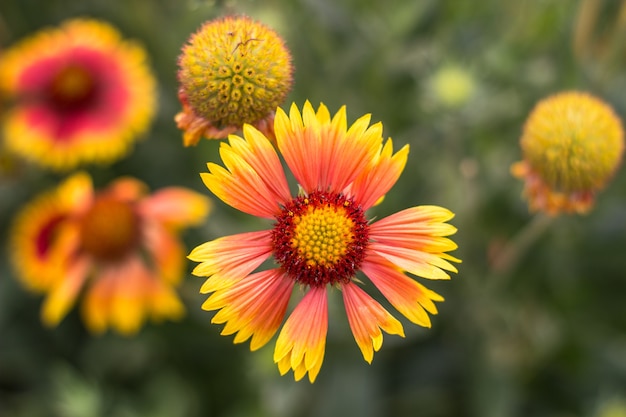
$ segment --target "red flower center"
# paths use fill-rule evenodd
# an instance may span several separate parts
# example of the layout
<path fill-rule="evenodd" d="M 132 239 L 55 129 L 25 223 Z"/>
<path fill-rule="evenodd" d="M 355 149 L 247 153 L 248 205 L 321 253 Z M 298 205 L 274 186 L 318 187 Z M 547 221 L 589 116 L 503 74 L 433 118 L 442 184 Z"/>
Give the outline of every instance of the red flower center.
<path fill-rule="evenodd" d="M 348 282 L 356 273 L 362 263 L 369 238 L 369 226 L 361 208 L 355 206 L 353 201 L 340 194 L 317 191 L 307 196 L 301 196 L 289 202 L 282 210 L 272 231 L 273 250 L 275 259 L 290 276 L 299 283 L 316 287 Z"/>
<path fill-rule="evenodd" d="M 130 203 L 107 197 L 99 197 L 83 218 L 81 224 L 81 232 L 82 248 L 98 260 L 107 261 L 116 260 L 123 257 L 136 247 L 139 241 L 139 218 Z"/>
<path fill-rule="evenodd" d="M 97 86 L 92 73 L 82 66 L 72 64 L 62 67 L 58 71 L 51 79 L 48 89 L 48 96 L 54 107 L 63 111 L 75 110 L 90 105 L 93 101 L 97 92 Z"/>

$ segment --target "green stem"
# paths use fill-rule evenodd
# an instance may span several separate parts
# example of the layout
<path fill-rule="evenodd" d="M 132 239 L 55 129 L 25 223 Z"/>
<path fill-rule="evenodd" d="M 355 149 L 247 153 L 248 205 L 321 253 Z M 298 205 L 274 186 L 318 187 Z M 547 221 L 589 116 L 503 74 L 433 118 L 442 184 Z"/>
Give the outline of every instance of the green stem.
<path fill-rule="evenodd" d="M 537 213 L 504 247 L 497 256 L 492 265 L 492 271 L 495 280 L 497 276 L 501 281 L 503 276 L 510 275 L 520 261 L 527 252 L 530 246 L 537 241 L 540 236 L 544 233 L 555 218 L 542 213 Z"/>

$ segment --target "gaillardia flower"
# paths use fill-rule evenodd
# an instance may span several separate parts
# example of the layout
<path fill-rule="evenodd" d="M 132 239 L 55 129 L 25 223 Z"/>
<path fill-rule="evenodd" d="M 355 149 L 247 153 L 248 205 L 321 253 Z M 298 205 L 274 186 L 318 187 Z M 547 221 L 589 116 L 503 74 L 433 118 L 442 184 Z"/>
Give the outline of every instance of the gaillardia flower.
<path fill-rule="evenodd" d="M 42 319 L 46 325 L 55 326 L 61 321 L 83 292 L 82 315 L 87 328 L 95 333 L 100 333 L 111 327 L 124 334 L 134 334 L 148 317 L 155 321 L 180 318 L 184 313 L 184 308 L 174 289 L 185 274 L 185 250 L 176 233 L 182 228 L 202 222 L 211 207 L 207 198 L 193 191 L 178 187 L 170 187 L 148 194 L 144 184 L 134 178 L 120 178 L 103 190 L 94 191 L 90 177 L 84 173 L 78 173 L 68 179 L 55 189 L 41 195 L 23 209 L 16 219 L 11 232 L 11 256 L 17 275 L 28 288 L 40 292 L 47 293 L 42 309 Z"/>
<path fill-rule="evenodd" d="M 201 293 L 212 293 L 202 306 L 206 310 L 219 310 L 211 320 L 215 323 L 225 323 L 222 335 L 236 334 L 233 342 L 238 343 L 251 338 L 250 350 L 255 350 L 266 344 L 277 331 L 285 315 L 294 286 L 299 286 L 305 293 L 285 323 L 276 341 L 274 359 L 282 375 L 292 368 L 297 381 L 307 374 L 311 383 L 315 380 L 323 361 L 328 322 L 328 287 L 341 291 L 352 333 L 366 361 L 370 363 L 383 341 L 381 329 L 390 334 L 404 335 L 401 323 L 360 287 L 357 272 L 362 271 L 389 302 L 413 323 L 430 328 L 429 313 L 438 313 L 433 301 L 443 301 L 442 297 L 407 276 L 404 272 L 431 279 L 450 279 L 446 271 L 457 271 L 449 261 L 459 261 L 445 252 L 456 249 L 456 244 L 446 237 L 457 230 L 445 222 L 454 216 L 449 210 L 434 206 L 413 207 L 371 223 L 364 214 L 396 183 L 407 161 L 408 146 L 393 154 L 391 138 L 383 144 L 381 122 L 369 127 L 370 115 L 365 115 L 347 129 L 345 106 L 331 119 L 327 108 L 322 104 L 316 112 L 307 101 L 302 112 L 293 104 L 289 116 L 279 108 L 275 118 L 276 147 L 299 184 L 300 192 L 292 197 L 280 159 L 270 140 L 252 126 L 244 125 L 242 138 L 232 134 L 219 151 L 225 167 L 210 162 L 202 178 L 206 186 L 225 203 L 246 213 L 273 221 L 272 229 L 222 237 L 196 247 L 188 257 L 199 263 L 192 273 L 208 278 L 201 289 Z M 276 263 L 276 268 L 256 271 L 270 256 Z"/>
<path fill-rule="evenodd" d="M 525 124 L 520 142 L 524 159 L 511 167 L 513 175 L 525 181 L 524 195 L 529 199 L 529 206 L 532 211 L 541 211 L 554 215 L 564 212 L 586 213 L 592 208 L 595 195 L 611 179 L 621 162 L 624 146 L 623 128 L 620 120 L 611 107 L 599 99 L 587 93 L 571 91 L 553 95 L 539 102 L 531 112 Z"/>
<path fill-rule="evenodd" d="M 146 63 L 146 52 L 136 43 L 122 40 L 118 31 L 105 22 L 85 19 L 73 19 L 56 28 L 42 30 L 5 51 L 0 60 L 0 88 L 8 98 L 14 101 L 12 108 L 8 109 L 3 124 L 6 146 L 17 154 L 42 166 L 58 170 L 69 170 L 83 163 L 107 163 L 126 155 L 133 141 L 147 130 L 154 114 L 156 103 L 155 79 Z"/>
<path fill-rule="evenodd" d="M 280 36 L 269 27 L 245 17 L 226 17 L 207 22 L 192 36 L 183 48 L 179 61 L 178 77 L 180 82 L 179 97 L 184 110 L 175 117 L 179 129 L 184 130 L 183 141 L 185 146 L 196 145 L 202 136 L 214 139 L 226 138 L 230 134 L 240 130 L 245 123 L 253 125 L 269 136 L 273 136 L 272 128 L 275 109 L 283 102 L 292 85 L 292 74 L 291 55 Z"/>

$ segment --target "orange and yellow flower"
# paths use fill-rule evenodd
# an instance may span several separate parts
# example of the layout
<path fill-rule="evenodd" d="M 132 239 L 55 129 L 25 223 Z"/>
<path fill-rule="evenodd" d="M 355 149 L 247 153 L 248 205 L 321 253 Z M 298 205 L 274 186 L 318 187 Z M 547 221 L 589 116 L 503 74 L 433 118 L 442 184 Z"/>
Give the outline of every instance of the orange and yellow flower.
<path fill-rule="evenodd" d="M 95 333 L 100 333 L 111 327 L 123 334 L 134 334 L 148 318 L 157 321 L 180 318 L 184 313 L 184 307 L 175 290 L 184 275 L 185 265 L 185 248 L 176 234 L 181 228 L 198 224 L 204 220 L 210 208 L 209 200 L 197 193 L 180 187 L 170 187 L 148 194 L 145 184 L 133 178 L 120 178 L 103 190 L 94 191 L 90 177 L 85 173 L 77 173 L 56 188 L 38 197 L 18 215 L 11 231 L 11 256 L 17 275 L 28 289 L 47 294 L 42 309 L 42 320 L 46 325 L 55 326 L 63 319 L 83 292 L 82 315 L 87 328 Z"/>
<path fill-rule="evenodd" d="M 223 335 L 235 334 L 234 343 L 250 340 L 250 349 L 255 350 L 266 344 L 278 330 L 285 316 L 294 287 L 298 286 L 306 292 L 286 321 L 276 340 L 274 358 L 282 375 L 293 369 L 296 381 L 307 374 L 311 382 L 315 381 L 323 361 L 328 323 L 328 287 L 341 290 L 350 328 L 365 360 L 370 363 L 384 341 L 382 331 L 403 336 L 402 324 L 359 285 L 356 275 L 361 270 L 389 302 L 413 323 L 427 327 L 431 325 L 427 312 L 438 313 L 434 302 L 444 298 L 407 276 L 405 272 L 429 279 L 449 279 L 448 271 L 457 271 L 450 261 L 459 261 L 445 252 L 456 249 L 456 244 L 447 237 L 457 230 L 445 222 L 454 216 L 449 210 L 435 206 L 416 206 L 372 222 L 364 215 L 397 181 L 407 162 L 408 144 L 394 154 L 391 138 L 383 143 L 381 122 L 370 126 L 370 115 L 363 116 L 348 128 L 345 106 L 332 118 L 323 103 L 317 111 L 307 101 L 302 112 L 293 104 L 288 115 L 279 108 L 275 118 L 276 147 L 299 184 L 300 193 L 293 197 L 279 156 L 269 139 L 251 125 L 244 125 L 243 138 L 232 134 L 227 143 L 221 143 L 220 153 L 224 166 L 210 163 L 202 178 L 206 186 L 225 203 L 246 213 L 273 221 L 272 229 L 222 237 L 197 246 L 188 257 L 199 263 L 192 273 L 207 278 L 200 292 L 210 295 L 203 305 L 204 310 L 219 310 L 212 319 L 213 323 L 224 324 Z M 271 256 L 277 264 L 276 268 L 256 271 Z"/>
<path fill-rule="evenodd" d="M 189 40 L 183 48 L 179 61 L 178 77 L 180 82 L 179 97 L 184 110 L 175 117 L 179 129 L 184 130 L 183 141 L 185 146 L 196 145 L 202 136 L 211 139 L 221 139 L 241 129 L 244 123 L 252 124 L 272 138 L 274 111 L 284 100 L 292 85 L 292 71 L 291 56 L 282 39 L 275 31 L 265 25 L 243 16 L 216 19 L 205 23 Z"/>
<path fill-rule="evenodd" d="M 525 181 L 524 194 L 528 198 L 531 211 L 542 211 L 550 215 L 575 212 L 582 214 L 587 213 L 593 207 L 595 195 L 606 186 L 607 182 L 611 179 L 621 163 L 624 146 L 624 135 L 621 121 L 610 106 L 599 99 L 587 93 L 569 91 L 556 94 L 541 100 L 531 112 L 525 124 L 520 143 L 523 155 L 523 160 L 514 164 L 511 169 L 513 175 Z"/>
<path fill-rule="evenodd" d="M 125 155 L 133 142 L 148 129 L 156 108 L 156 82 L 147 64 L 147 55 L 143 48 L 131 41 L 124 41 L 116 29 L 104 22 L 86 19 L 74 19 L 65 22 L 60 27 L 43 30 L 20 42 L 4 52 L 0 60 L 0 89 L 8 99 L 14 102 L 4 118 L 3 127 L 7 147 L 15 153 L 44 167 L 59 170 L 68 170 L 84 163 L 104 163 L 111 162 Z"/>

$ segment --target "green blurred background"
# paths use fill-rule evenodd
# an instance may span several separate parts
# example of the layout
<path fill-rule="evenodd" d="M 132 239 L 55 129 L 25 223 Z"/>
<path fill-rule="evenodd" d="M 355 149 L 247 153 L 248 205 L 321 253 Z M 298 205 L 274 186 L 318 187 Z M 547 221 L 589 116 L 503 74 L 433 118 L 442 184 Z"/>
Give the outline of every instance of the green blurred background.
<path fill-rule="evenodd" d="M 209 194 L 198 177 L 208 160 L 216 160 L 219 142 L 203 140 L 197 147 L 186 148 L 172 118 L 181 108 L 177 100 L 176 61 L 183 42 L 207 19 L 242 12 L 269 25 L 285 38 L 295 64 L 295 87 L 284 105 L 325 102 L 332 113 L 346 103 L 349 122 L 368 112 L 380 122 L 397 147 L 412 145 L 407 168 L 384 202 L 369 214 L 380 217 L 413 205 L 438 204 L 456 212 L 459 273 L 448 282 L 422 282 L 445 297 L 431 329 L 419 328 L 405 321 L 406 339 L 389 335 L 370 366 L 364 362 L 350 332 L 339 297 L 332 297 L 326 359 L 316 383 L 294 382 L 291 374 L 281 378 L 272 360 L 273 341 L 256 353 L 219 335 L 220 326 L 210 324 L 212 313 L 201 311 L 200 279 L 188 274 L 180 290 L 189 310 L 183 322 L 148 325 L 133 339 L 110 333 L 95 338 L 85 331 L 75 310 L 55 330 L 44 329 L 39 320 L 41 297 L 22 290 L 7 263 L 5 236 L 15 212 L 36 195 L 65 177 L 25 165 L 0 179 L 0 417 L 64 417 L 347 416 L 498 417 L 503 416 L 626 417 L 626 171 L 622 169 L 598 199 L 595 209 L 587 216 L 563 216 L 547 222 L 530 214 L 521 196 L 522 183 L 510 175 L 509 166 L 521 158 L 518 141 L 526 115 L 538 100 L 559 90 L 586 90 L 608 101 L 622 117 L 626 112 L 626 5 L 613 0 L 482 0 L 391 0 L 387 1 L 329 0 L 202 1 L 198 0 L 3 0 L 0 4 L 0 49 L 40 29 L 79 15 L 108 20 L 128 38 L 138 39 L 148 50 L 159 84 L 159 111 L 150 131 L 129 156 L 108 167 L 86 167 L 100 187 L 119 175 L 136 175 L 153 189 L 178 184 Z M 188 248 L 222 235 L 267 228 L 269 224 L 238 212 L 215 199 L 214 211 L 204 226 L 184 233 Z M 494 273 L 492 266 L 504 244 L 515 241 L 519 261 L 503 273 Z"/>

